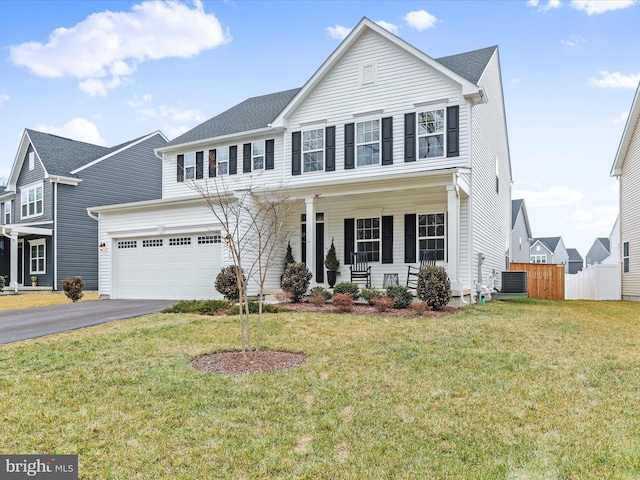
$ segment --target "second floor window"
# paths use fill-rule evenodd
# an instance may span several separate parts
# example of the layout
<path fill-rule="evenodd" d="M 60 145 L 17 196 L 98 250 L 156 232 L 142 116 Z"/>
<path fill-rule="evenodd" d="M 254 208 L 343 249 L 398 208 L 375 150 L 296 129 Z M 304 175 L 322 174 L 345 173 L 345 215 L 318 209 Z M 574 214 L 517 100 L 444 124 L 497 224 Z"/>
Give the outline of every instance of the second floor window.
<path fill-rule="evenodd" d="M 4 224 L 7 225 L 11 224 L 11 203 L 12 203 L 9 199 L 9 201 L 4 202 Z"/>
<path fill-rule="evenodd" d="M 303 164 L 303 172 L 308 172 L 319 171 L 323 170 L 324 158 L 324 129 L 314 129 L 314 130 L 303 131 L 302 138 Z"/>
<path fill-rule="evenodd" d="M 544 253 L 543 255 L 532 255 L 531 258 L 531 262 L 529 263 L 539 263 L 546 264 L 547 262 L 547 257 Z"/>
<path fill-rule="evenodd" d="M 252 158 L 253 170 L 259 170 L 264 169 L 264 141 L 252 142 Z"/>
<path fill-rule="evenodd" d="M 224 175 L 228 174 L 229 152 L 229 147 L 221 147 L 217 149 L 217 160 L 216 158 L 217 163 L 218 175 Z"/>
<path fill-rule="evenodd" d="M 444 108 L 418 113 L 418 150 L 420 159 L 440 157 L 444 156 L 444 137 L 445 121 Z"/>
<path fill-rule="evenodd" d="M 356 124 L 356 136 L 357 166 L 371 165 L 380 163 L 380 120 L 363 121 Z"/>
<path fill-rule="evenodd" d="M 43 214 L 43 187 L 41 184 L 24 189 L 21 192 L 21 214 L 22 218 L 26 218 L 41 215 Z"/>
<path fill-rule="evenodd" d="M 196 156 L 195 152 L 189 152 L 184 155 L 184 180 L 195 179 Z"/>

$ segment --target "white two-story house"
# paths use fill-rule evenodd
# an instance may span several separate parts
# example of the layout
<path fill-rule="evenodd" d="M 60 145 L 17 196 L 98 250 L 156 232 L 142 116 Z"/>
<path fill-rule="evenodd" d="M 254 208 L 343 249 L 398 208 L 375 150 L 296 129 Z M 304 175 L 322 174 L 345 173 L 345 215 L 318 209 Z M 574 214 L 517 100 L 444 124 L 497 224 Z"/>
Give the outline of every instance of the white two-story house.
<path fill-rule="evenodd" d="M 438 59 L 434 59 L 364 17 L 302 88 L 251 98 L 197 126 L 156 151 L 163 161 L 163 199 L 89 209 L 99 218 L 100 264 L 100 293 L 115 298 L 215 298 L 214 280 L 222 266 L 230 263 L 221 227 L 196 189 L 213 191 L 222 181 L 226 189 L 244 193 L 249 187 L 255 203 L 268 191 L 285 191 L 288 197 L 298 199 L 300 205 L 289 219 L 294 258 L 305 262 L 313 274 L 312 283 L 326 286 L 323 259 L 333 239 L 341 262 L 339 281 L 348 281 L 351 252 L 367 252 L 374 287 L 381 287 L 385 274 L 398 274 L 400 284 L 404 284 L 408 265 L 417 265 L 422 251 L 435 250 L 438 264 L 446 267 L 456 298 L 474 296 L 477 284 L 487 283 L 490 276 L 504 269 L 511 233 L 511 170 L 498 47 L 491 47 Z M 266 285 L 271 291 L 278 290 L 284 255 L 283 248 Z"/>

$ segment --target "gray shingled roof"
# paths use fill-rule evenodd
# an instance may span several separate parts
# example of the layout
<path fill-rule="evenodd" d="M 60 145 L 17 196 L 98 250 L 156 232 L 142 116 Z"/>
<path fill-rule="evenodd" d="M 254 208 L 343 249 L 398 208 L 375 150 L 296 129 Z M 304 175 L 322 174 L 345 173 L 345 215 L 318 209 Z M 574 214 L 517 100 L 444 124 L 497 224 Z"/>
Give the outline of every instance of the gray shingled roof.
<path fill-rule="evenodd" d="M 569 256 L 569 261 L 578 261 L 582 262 L 584 260 L 583 259 L 577 250 L 578 249 L 571 248 L 567 248 L 567 252 Z"/>
<path fill-rule="evenodd" d="M 477 84 L 489 61 L 497 48 L 497 45 L 459 54 L 435 59 L 444 66 L 473 83 Z"/>
<path fill-rule="evenodd" d="M 52 175 L 73 176 L 70 172 L 114 151 L 118 150 L 136 141 L 141 137 L 131 140 L 110 148 L 70 139 L 51 134 L 35 131 L 30 129 L 26 129 L 32 144 L 44 166 L 47 172 Z"/>
<path fill-rule="evenodd" d="M 522 204 L 525 201 L 522 199 L 515 199 L 517 200 L 512 200 L 512 230 L 515 225 L 517 218 L 521 208 Z"/>
<path fill-rule="evenodd" d="M 603 246 L 606 250 L 606 251 L 610 253 L 611 252 L 610 243 L 610 239 L 605 237 L 600 237 L 596 239 L 603 245 Z"/>
<path fill-rule="evenodd" d="M 562 237 L 546 237 L 542 238 L 534 238 L 532 244 L 536 242 L 536 241 L 540 241 L 542 243 L 552 252 L 554 252 L 561 238 Z"/>
<path fill-rule="evenodd" d="M 197 126 L 169 142 L 166 146 L 170 146 L 226 135 L 263 128 L 268 126 L 297 94 L 300 88 L 250 98 Z"/>

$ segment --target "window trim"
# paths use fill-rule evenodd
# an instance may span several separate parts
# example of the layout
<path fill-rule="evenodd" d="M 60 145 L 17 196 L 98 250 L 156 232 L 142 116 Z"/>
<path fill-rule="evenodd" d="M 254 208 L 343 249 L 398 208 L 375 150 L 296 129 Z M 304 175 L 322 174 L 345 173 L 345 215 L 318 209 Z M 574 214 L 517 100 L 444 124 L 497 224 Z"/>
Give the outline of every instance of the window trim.
<path fill-rule="evenodd" d="M 447 245 L 448 241 L 447 235 L 448 219 L 446 210 L 440 211 L 433 211 L 422 213 L 418 213 L 416 217 L 416 234 L 418 258 L 419 260 L 421 257 L 421 253 L 420 242 L 423 240 L 434 240 L 443 239 L 442 259 L 437 257 L 437 261 L 446 261 L 448 257 Z M 444 231 L 443 235 L 438 235 L 428 236 L 428 223 L 425 224 L 426 234 L 425 236 L 420 235 L 420 217 L 423 216 L 427 217 L 430 215 L 443 215 L 443 223 Z M 440 250 L 435 249 L 437 253 Z"/>
<path fill-rule="evenodd" d="M 354 153 L 354 166 L 357 168 L 363 168 L 377 166 L 381 165 L 382 159 L 382 119 L 380 115 L 375 117 L 365 118 L 359 118 L 354 125 L 354 141 L 353 145 Z M 358 126 L 363 124 L 377 122 L 378 128 L 377 127 L 378 137 L 377 142 L 373 141 L 359 143 L 358 138 Z M 359 148 L 360 146 L 373 145 L 377 143 L 378 148 L 377 151 L 377 163 L 368 163 L 362 164 L 360 163 Z"/>
<path fill-rule="evenodd" d="M 4 202 L 4 225 L 8 225 L 11 224 L 12 218 L 12 200 L 8 200 Z M 7 215 L 8 217 L 8 222 L 7 219 Z"/>
<path fill-rule="evenodd" d="M 31 275 L 41 274 L 46 274 L 46 238 L 40 238 L 42 239 L 29 240 L 29 269 Z M 42 253 L 42 257 L 39 256 L 33 257 L 33 247 L 36 247 L 36 253 L 39 253 L 37 247 L 43 246 Z M 42 270 L 38 269 L 34 270 L 33 268 L 33 264 L 34 258 L 36 261 L 36 266 L 38 266 L 38 262 L 42 259 Z"/>
<path fill-rule="evenodd" d="M 302 174 L 306 173 L 311 174 L 324 171 L 325 158 L 326 136 L 325 126 L 317 126 L 301 130 L 301 160 Z M 321 137 L 320 139 L 321 143 L 321 147 L 308 150 L 305 150 L 305 133 L 314 132 L 319 130 Z M 320 154 L 319 169 L 313 170 L 306 170 L 305 154 L 318 153 Z"/>
<path fill-rule="evenodd" d="M 433 104 L 417 109 L 415 117 L 416 157 L 417 161 L 424 160 L 429 160 L 447 158 L 447 108 L 445 104 Z M 430 112 L 439 111 L 437 110 L 442 110 L 442 129 L 437 132 L 421 134 L 420 131 L 420 115 Z M 423 138 L 434 137 L 436 136 L 442 136 L 442 155 L 436 156 L 427 156 L 423 157 L 421 156 L 420 141 Z"/>
<path fill-rule="evenodd" d="M 39 217 L 44 215 L 44 186 L 42 181 L 32 184 L 26 185 L 20 188 L 20 218 L 23 219 Z M 38 203 L 37 196 L 37 190 L 39 187 L 41 190 L 41 200 L 40 198 L 41 209 L 40 213 L 37 213 L 37 207 Z M 28 201 L 30 190 L 34 190 L 34 201 L 32 202 Z M 29 208 L 29 204 L 34 203 L 34 214 L 28 215 Z M 27 215 L 23 215 L 23 207 L 25 204 L 27 207 Z M 23 203 L 23 194 L 26 194 L 27 198 L 27 204 Z"/>
<path fill-rule="evenodd" d="M 355 230 L 354 233 L 355 251 L 359 252 L 363 251 L 367 253 L 368 262 L 373 263 L 381 263 L 382 247 L 382 220 L 381 216 L 372 216 L 364 217 L 365 216 L 355 218 L 354 225 Z M 370 227 L 372 230 L 377 228 L 378 232 L 378 238 L 368 238 L 358 239 L 358 232 L 359 228 L 358 225 L 361 220 L 363 221 L 370 220 L 377 220 L 378 224 L 377 227 Z M 374 252 L 366 250 L 360 250 L 358 246 L 362 243 L 372 243 L 377 241 L 378 249 Z M 369 253 L 377 253 L 377 260 L 370 257 Z"/>
<path fill-rule="evenodd" d="M 530 255 L 530 263 L 539 264 L 547 264 L 547 255 L 545 254 L 541 254 L 539 255 Z M 535 261 L 537 260 L 545 260 L 543 261 Z"/>
<path fill-rule="evenodd" d="M 259 170 L 265 170 L 266 156 L 266 144 L 265 140 L 261 140 L 257 141 L 251 141 L 251 161 L 252 171 Z M 257 154 L 256 155 L 254 151 L 257 144 L 262 144 L 262 153 Z M 256 166 L 256 160 L 262 157 L 262 166 Z"/>
<path fill-rule="evenodd" d="M 629 243 L 628 241 L 623 243 L 623 273 L 629 273 L 630 271 L 630 241 Z"/>

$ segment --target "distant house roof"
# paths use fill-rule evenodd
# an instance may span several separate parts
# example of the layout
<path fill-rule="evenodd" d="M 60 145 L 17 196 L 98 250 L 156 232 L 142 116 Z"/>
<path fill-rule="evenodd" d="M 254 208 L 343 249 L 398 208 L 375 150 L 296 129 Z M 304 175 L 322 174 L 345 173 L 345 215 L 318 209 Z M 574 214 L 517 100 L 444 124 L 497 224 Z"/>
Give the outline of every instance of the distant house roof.
<path fill-rule="evenodd" d="M 512 230 L 515 225 L 519 212 L 524 201 L 523 199 L 515 199 L 517 200 L 512 200 Z"/>
<path fill-rule="evenodd" d="M 489 61 L 498 47 L 492 46 L 468 52 L 434 59 L 439 63 L 461 76 L 473 83 L 477 84 Z"/>
<path fill-rule="evenodd" d="M 610 239 L 605 237 L 598 237 L 597 240 L 601 243 L 608 253 L 612 252 L 611 251 L 610 244 Z"/>
<path fill-rule="evenodd" d="M 536 238 L 532 239 L 534 244 L 537 240 L 544 244 L 544 246 L 548 248 L 551 252 L 555 252 L 555 250 L 561 238 L 562 237 L 546 237 L 542 238 Z"/>
<path fill-rule="evenodd" d="M 583 259 L 577 250 L 578 249 L 571 248 L 567 248 L 567 252 L 569 257 L 569 261 L 578 261 L 583 262 Z"/>
<path fill-rule="evenodd" d="M 298 92 L 301 88 L 297 88 L 281 92 L 250 98 L 197 126 L 169 142 L 166 146 L 170 146 L 247 131 L 268 127 L 277 116 Z"/>

